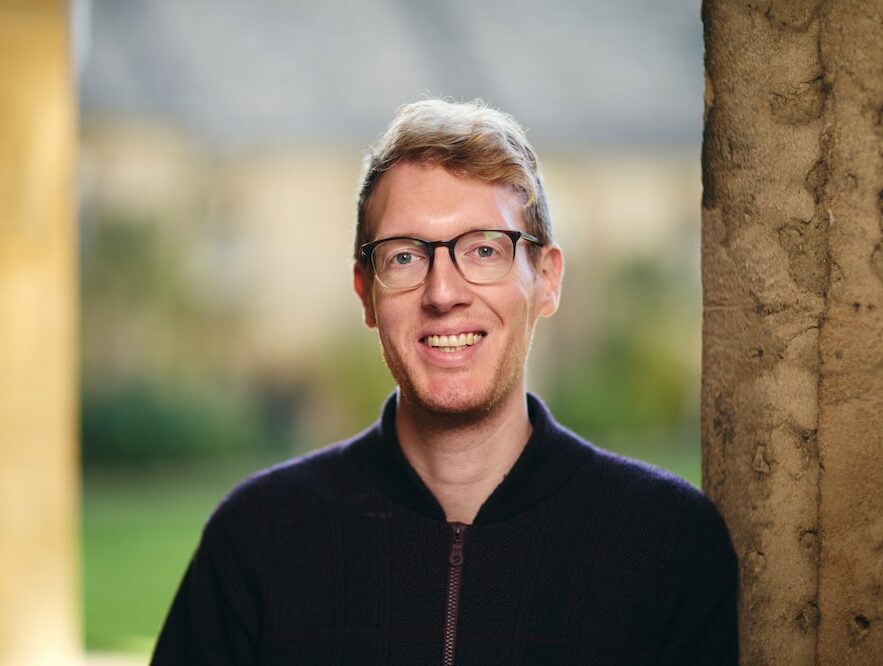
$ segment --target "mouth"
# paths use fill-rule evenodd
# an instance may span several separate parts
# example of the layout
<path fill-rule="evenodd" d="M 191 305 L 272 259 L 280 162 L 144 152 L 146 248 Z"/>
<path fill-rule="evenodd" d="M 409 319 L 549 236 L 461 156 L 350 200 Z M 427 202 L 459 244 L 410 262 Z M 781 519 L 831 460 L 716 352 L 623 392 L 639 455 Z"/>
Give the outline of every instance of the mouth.
<path fill-rule="evenodd" d="M 464 332 L 447 335 L 429 335 L 421 338 L 420 342 L 428 347 L 437 349 L 442 352 L 451 353 L 457 352 L 477 344 L 485 337 L 486 333 L 478 331 Z"/>

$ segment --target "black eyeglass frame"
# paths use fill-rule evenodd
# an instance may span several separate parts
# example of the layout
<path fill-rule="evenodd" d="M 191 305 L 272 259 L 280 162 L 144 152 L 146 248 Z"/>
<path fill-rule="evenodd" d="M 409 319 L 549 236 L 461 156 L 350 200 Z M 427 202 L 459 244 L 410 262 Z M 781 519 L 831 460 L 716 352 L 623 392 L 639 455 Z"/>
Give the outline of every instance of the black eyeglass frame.
<path fill-rule="evenodd" d="M 464 279 L 473 284 L 491 284 L 505 278 L 514 263 L 514 259 L 517 249 L 517 242 L 522 239 L 541 247 L 546 244 L 535 236 L 529 233 L 515 230 L 495 229 L 471 229 L 447 241 L 430 241 L 410 236 L 395 236 L 379 239 L 365 243 L 360 246 L 360 255 L 365 262 L 370 265 L 374 275 L 382 285 L 388 289 L 408 290 L 415 289 L 425 283 L 432 269 L 437 247 L 447 247 L 452 262 Z M 498 279 L 486 282 L 472 280 L 466 277 L 456 259 L 454 248 L 456 243 L 462 238 L 468 235 L 481 232 L 500 233 L 507 236 L 513 244 L 513 261 L 507 272 Z M 386 285 L 379 279 L 374 261 L 374 251 L 377 246 L 384 242 L 394 240 L 409 240 L 418 242 L 429 249 L 428 266 L 424 278 L 416 285 L 409 287 L 390 287 Z"/>

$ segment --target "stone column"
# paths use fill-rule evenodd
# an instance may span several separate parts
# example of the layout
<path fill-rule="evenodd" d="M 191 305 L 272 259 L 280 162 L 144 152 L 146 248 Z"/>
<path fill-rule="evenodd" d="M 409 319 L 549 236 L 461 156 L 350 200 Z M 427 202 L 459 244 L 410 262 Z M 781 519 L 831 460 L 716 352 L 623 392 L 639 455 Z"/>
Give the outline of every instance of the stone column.
<path fill-rule="evenodd" d="M 0 665 L 73 663 L 80 657 L 77 534 L 79 506 L 78 458 L 76 446 L 76 323 L 77 279 L 75 273 L 76 233 L 72 208 L 74 183 L 72 163 L 74 140 L 73 83 L 70 68 L 67 10 L 63 0 L 0 0 Z"/>
<path fill-rule="evenodd" d="M 728 521 L 741 565 L 740 623 L 743 664 L 883 664 L 883 0 L 778 1 L 774 0 L 705 0 L 706 88 L 703 158 L 702 265 L 704 294 L 702 428 L 704 487 Z"/>

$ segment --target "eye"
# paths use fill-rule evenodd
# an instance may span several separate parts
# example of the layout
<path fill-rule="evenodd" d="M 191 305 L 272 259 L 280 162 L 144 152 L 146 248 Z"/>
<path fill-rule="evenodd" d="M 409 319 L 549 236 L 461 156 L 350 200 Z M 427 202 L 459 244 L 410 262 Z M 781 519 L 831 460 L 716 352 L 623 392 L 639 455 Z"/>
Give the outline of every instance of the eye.
<path fill-rule="evenodd" d="M 407 269 L 412 270 L 419 266 L 426 260 L 425 256 L 421 254 L 419 250 L 416 251 L 408 249 L 398 249 L 400 250 L 394 251 L 382 258 L 381 265 L 390 270 Z"/>
<path fill-rule="evenodd" d="M 482 242 L 474 245 L 464 252 L 463 258 L 474 262 L 487 263 L 495 263 L 503 259 L 504 253 L 502 249 L 497 245 L 493 243 Z"/>

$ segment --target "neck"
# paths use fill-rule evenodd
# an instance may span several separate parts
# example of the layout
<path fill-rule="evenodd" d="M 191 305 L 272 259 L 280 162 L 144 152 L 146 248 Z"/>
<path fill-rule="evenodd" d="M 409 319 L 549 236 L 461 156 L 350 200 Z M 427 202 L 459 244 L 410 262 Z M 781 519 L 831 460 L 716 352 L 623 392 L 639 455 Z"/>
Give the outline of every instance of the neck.
<path fill-rule="evenodd" d="M 442 506 L 448 520 L 471 524 L 482 505 L 516 462 L 530 436 L 532 429 L 528 415 L 523 383 L 490 410 L 477 417 L 466 419 L 440 419 L 438 415 L 427 414 L 400 392 L 396 413 L 396 429 L 402 450 L 411 465 Z"/>

